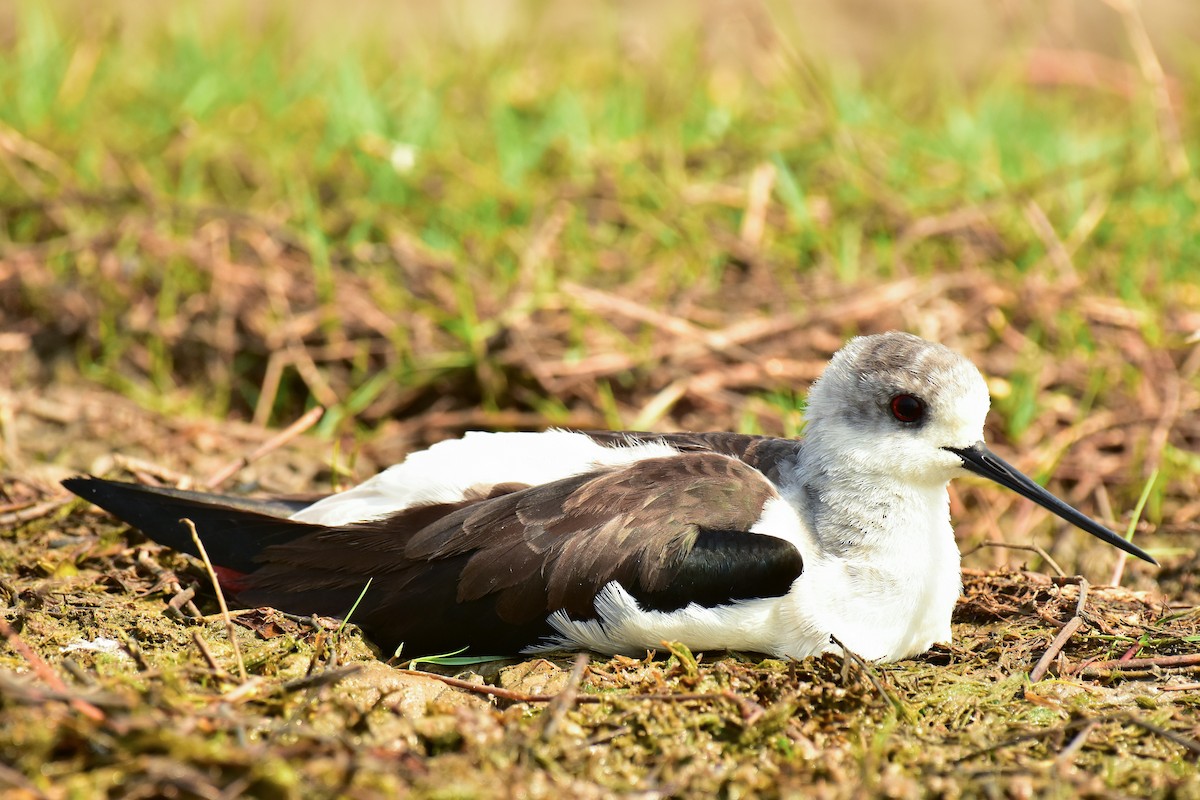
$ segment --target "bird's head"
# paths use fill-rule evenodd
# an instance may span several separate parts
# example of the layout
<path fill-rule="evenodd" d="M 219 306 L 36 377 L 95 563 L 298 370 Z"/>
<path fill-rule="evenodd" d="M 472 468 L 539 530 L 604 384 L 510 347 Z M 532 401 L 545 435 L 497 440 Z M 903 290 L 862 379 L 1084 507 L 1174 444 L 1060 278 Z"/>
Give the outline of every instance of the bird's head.
<path fill-rule="evenodd" d="M 893 332 L 854 338 L 839 350 L 808 395 L 806 445 L 811 442 L 822 461 L 822 470 L 869 483 L 884 475 L 914 486 L 937 486 L 966 473 L 978 474 L 1017 492 L 1083 530 L 1150 563 L 1156 563 L 1148 554 L 1061 501 L 989 450 L 982 437 L 990 400 L 986 384 L 978 369 L 969 360 L 947 348 L 906 333 Z"/>

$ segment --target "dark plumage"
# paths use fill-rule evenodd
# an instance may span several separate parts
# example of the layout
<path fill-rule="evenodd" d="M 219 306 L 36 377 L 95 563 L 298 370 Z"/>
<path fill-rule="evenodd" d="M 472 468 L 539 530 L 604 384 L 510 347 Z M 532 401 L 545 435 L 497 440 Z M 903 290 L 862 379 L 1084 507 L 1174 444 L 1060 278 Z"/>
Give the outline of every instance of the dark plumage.
<path fill-rule="evenodd" d="M 694 603 L 708 606 L 785 594 L 803 568 L 799 551 L 783 539 L 747 533 L 777 490 L 754 467 L 732 456 L 751 454 L 769 440 L 752 437 L 715 440 L 727 454 L 713 451 L 701 436 L 671 442 L 685 452 L 676 456 L 645 459 L 623 467 L 602 469 L 536 486 L 501 484 L 465 496 L 461 502 L 420 505 L 374 520 L 333 527 L 287 519 L 295 506 L 86 478 L 65 480 L 67 488 L 133 525 L 154 540 L 185 553 L 197 554 L 182 518 L 192 519 L 208 553 L 242 603 L 273 606 L 292 613 L 343 616 L 373 578 L 352 619 L 388 654 L 403 642 L 405 653 L 424 654 L 470 647 L 472 652 L 507 654 L 535 645 L 553 633 L 546 617 L 561 609 L 575 619 L 595 619 L 594 596 L 610 581 L 619 582 L 646 610 L 673 611 Z"/>

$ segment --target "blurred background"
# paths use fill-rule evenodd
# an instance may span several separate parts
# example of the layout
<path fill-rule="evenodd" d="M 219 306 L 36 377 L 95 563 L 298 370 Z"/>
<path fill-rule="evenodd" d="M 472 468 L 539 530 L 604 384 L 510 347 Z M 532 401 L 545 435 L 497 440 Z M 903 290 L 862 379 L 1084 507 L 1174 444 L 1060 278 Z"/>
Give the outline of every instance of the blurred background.
<path fill-rule="evenodd" d="M 1200 235 L 1196 95 L 1200 79 L 1200 5 L 1190 0 L 743 2 L 180 2 L 17 2 L 0 7 L 0 428 L 4 472 L 97 470 L 97 458 L 119 450 L 180 471 L 204 471 L 320 405 L 326 410 L 306 448 L 244 472 L 244 484 L 275 491 L 359 480 L 414 449 L 468 429 L 579 428 L 724 429 L 797 436 L 806 388 L 847 336 L 903 328 L 967 353 L 989 375 L 994 401 L 989 433 L 1000 451 L 1074 503 L 1123 531 L 1144 491 L 1141 543 L 1164 557 L 1163 590 L 1192 591 L 1200 509 Z M 1108 574 L 1113 553 L 1074 531 L 1048 537 L 1046 514 L 1007 494 L 963 484 L 952 495 L 963 542 L 1040 540 L 1064 566 Z M 1037 560 L 1029 554 L 989 549 L 969 564 Z"/>

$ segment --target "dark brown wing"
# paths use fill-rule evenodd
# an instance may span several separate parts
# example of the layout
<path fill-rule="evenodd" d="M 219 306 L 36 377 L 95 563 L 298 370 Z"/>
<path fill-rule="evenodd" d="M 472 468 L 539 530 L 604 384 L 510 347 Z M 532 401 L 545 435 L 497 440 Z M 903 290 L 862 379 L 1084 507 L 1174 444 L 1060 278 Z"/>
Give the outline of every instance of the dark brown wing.
<path fill-rule="evenodd" d="M 469 497 L 458 503 L 414 507 L 380 520 L 331 528 L 280 518 L 271 506 L 236 507 L 226 498 L 89 479 L 72 480 L 68 487 L 142 529 L 149 537 L 189 553 L 195 550 L 180 518 L 193 520 L 210 556 L 235 587 L 240 601 L 302 614 L 345 615 L 370 579 L 372 583 L 352 617 L 388 654 L 403 641 L 409 654 L 444 652 L 470 646 L 474 653 L 508 654 L 537 643 L 552 632 L 546 617 L 561 609 L 577 619 L 593 619 L 595 594 L 615 580 L 646 608 L 669 612 L 693 602 L 708 606 L 785 594 L 803 569 L 800 554 L 788 541 L 748 532 L 777 491 L 762 474 L 743 461 L 703 449 L 677 456 L 649 459 L 537 486 L 499 485 L 486 497 Z"/>
<path fill-rule="evenodd" d="M 552 633 L 545 618 L 561 608 L 577 619 L 595 618 L 594 599 L 601 588 L 615 580 L 646 607 L 669 612 L 693 602 L 709 605 L 785 594 L 802 569 L 800 554 L 790 543 L 775 537 L 747 533 L 768 500 L 778 496 L 772 485 L 747 463 L 706 452 L 654 459 L 519 490 L 474 503 L 410 509 L 383 520 L 330 529 L 265 549 L 260 557 L 263 567 L 248 577 L 247 600 L 293 610 L 304 608 L 330 614 L 343 613 L 370 577 L 375 579 L 353 618 L 386 648 L 405 641 L 407 652 L 431 652 L 470 646 L 473 651 L 514 652 Z"/>

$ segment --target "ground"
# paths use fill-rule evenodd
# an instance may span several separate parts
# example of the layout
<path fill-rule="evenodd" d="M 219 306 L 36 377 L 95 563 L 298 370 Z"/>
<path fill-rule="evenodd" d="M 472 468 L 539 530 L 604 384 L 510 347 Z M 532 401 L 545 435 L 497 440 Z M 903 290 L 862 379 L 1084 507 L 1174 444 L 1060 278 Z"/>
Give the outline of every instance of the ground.
<path fill-rule="evenodd" d="M 137 5 L 19 3 L 0 12 L 0 480 L 0 789 L 13 797 L 525 797 L 1200 796 L 1198 549 L 1200 542 L 1200 182 L 1196 177 L 1197 12 L 1190 4 L 1056 3 L 979 8 L 981 25 L 949 2 L 879 3 L 856 15 L 815 2 L 665 4 L 657 10 L 516 2 L 401 14 L 390 4 L 315 4 L 302 16 L 286 4 L 181 4 L 151 15 Z M 379 653 L 350 625 L 234 606 L 226 620 L 202 564 L 162 549 L 62 492 L 57 481 L 78 472 L 255 494 L 320 492 L 351 485 L 418 448 L 465 430 L 563 426 L 801 434 L 804 392 L 850 334 L 907 329 L 962 351 L 984 370 L 994 399 L 987 436 L 1006 458 L 1159 557 L 1161 569 L 1129 560 L 1003 490 L 962 480 L 951 487 L 952 512 L 967 568 L 951 646 L 886 667 L 833 656 L 787 664 L 748 653 L 691 653 L 671 642 L 644 658 L 560 657 L 475 663 Z"/>

